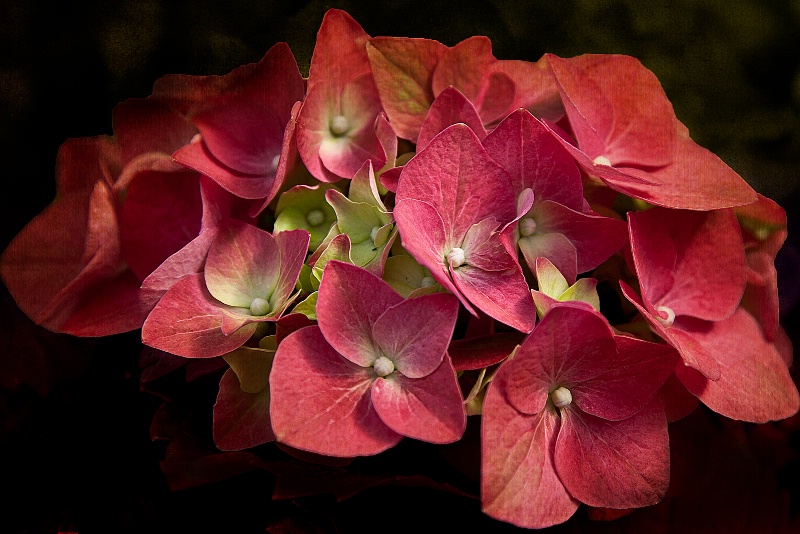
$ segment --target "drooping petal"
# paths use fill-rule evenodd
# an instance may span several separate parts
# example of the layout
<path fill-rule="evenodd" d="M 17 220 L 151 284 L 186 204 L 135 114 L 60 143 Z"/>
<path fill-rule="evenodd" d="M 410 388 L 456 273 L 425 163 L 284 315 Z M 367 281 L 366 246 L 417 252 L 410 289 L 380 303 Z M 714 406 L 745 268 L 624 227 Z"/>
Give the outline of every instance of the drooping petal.
<path fill-rule="evenodd" d="M 220 389 L 213 410 L 213 437 L 215 445 L 221 450 L 227 451 L 242 450 L 275 440 L 270 422 L 269 415 L 270 393 L 268 387 L 254 393 L 244 391 L 240 386 L 240 381 L 233 369 L 229 369 L 223 376 L 220 382 Z"/>
<path fill-rule="evenodd" d="M 555 414 L 545 410 L 530 415 L 518 412 L 508 402 L 496 384 L 492 383 L 487 391 L 483 407 L 481 435 L 481 498 L 483 511 L 492 517 L 526 528 L 542 528 L 561 523 L 573 515 L 580 503 L 570 495 L 557 475 L 553 459 L 560 420 Z"/>
<path fill-rule="evenodd" d="M 270 377 L 271 401 L 270 411 L 272 424 L 277 441 L 298 449 L 331 456 L 356 456 L 377 454 L 395 445 L 403 438 L 383 423 L 370 400 L 371 387 L 376 376 L 372 369 L 358 366 L 342 356 L 328 343 L 318 327 L 310 326 L 294 332 L 283 340 L 276 353 Z"/>
<path fill-rule="evenodd" d="M 713 381 L 709 380 L 693 369 L 683 366 L 677 368 L 676 373 L 681 382 L 709 408 L 729 418 L 758 423 L 787 418 L 795 414 L 800 406 L 800 399 L 787 367 L 776 347 L 765 339 L 757 321 L 740 307 L 729 319 L 713 323 L 712 327 L 703 337 L 702 342 L 717 358 L 720 368 L 719 380 Z"/>
<path fill-rule="evenodd" d="M 384 378 L 376 379 L 372 391 L 372 402 L 382 421 L 394 431 L 405 436 L 432 443 L 451 443 L 461 438 L 466 427 L 466 416 L 460 389 L 456 376 L 448 357 L 432 373 L 420 378 L 410 378 L 396 372 Z"/>
<path fill-rule="evenodd" d="M 385 356 L 391 360 L 398 371 L 408 378 L 415 379 L 427 376 L 439 367 L 445 355 L 457 319 L 459 303 L 453 295 L 439 293 L 402 301 L 387 309 L 375 322 L 372 329 L 373 338 Z"/>
<path fill-rule="evenodd" d="M 404 299 L 379 278 L 361 268 L 339 261 L 331 261 L 326 265 L 320 286 L 317 305 L 318 324 L 328 343 L 344 357 L 353 363 L 365 367 L 371 367 L 373 363 L 380 355 L 373 336 L 373 329 L 376 322 L 387 309 L 400 303 Z"/>
<path fill-rule="evenodd" d="M 207 290 L 202 274 L 194 274 L 181 279 L 164 295 L 145 321 L 142 331 L 142 340 L 144 344 L 184 357 L 195 358 L 205 358 L 217 356 L 227 353 L 243 345 L 256 329 L 256 323 L 250 323 L 227 335 L 222 332 L 223 314 L 221 310 L 225 306 L 217 301 Z"/>
<path fill-rule="evenodd" d="M 612 422 L 569 408 L 562 410 L 562 422 L 555 447 L 555 464 L 558 475 L 572 496 L 591 506 L 615 508 L 635 508 L 654 504 L 663 499 L 668 488 L 670 460 L 666 417 L 661 402 L 657 399 L 641 411 L 626 419 Z"/>

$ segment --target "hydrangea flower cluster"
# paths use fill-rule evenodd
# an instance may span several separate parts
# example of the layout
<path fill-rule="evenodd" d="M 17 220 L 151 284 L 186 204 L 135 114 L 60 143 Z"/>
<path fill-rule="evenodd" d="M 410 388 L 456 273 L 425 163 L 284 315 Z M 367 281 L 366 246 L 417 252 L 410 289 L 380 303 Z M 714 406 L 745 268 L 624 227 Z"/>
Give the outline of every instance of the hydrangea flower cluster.
<path fill-rule="evenodd" d="M 331 9 L 322 21 L 307 78 L 303 77 L 287 44 L 274 45 L 261 60 L 220 76 L 169 75 L 157 81 L 151 97 L 123 102 L 114 111 L 114 136 L 67 140 L 57 156 L 57 199 L 21 232 L 2 255 L 0 274 L 23 312 L 51 331 L 99 337 L 141 328 L 144 345 L 186 358 L 224 358 L 227 366 L 214 410 L 214 439 L 221 450 L 239 450 L 275 440 L 288 450 L 345 458 L 377 454 L 408 438 L 444 445 L 461 439 L 470 416 L 481 420 L 481 500 L 485 514 L 526 528 L 541 528 L 567 521 L 580 505 L 625 510 L 658 503 L 670 485 L 669 426 L 701 405 L 731 419 L 759 423 L 787 418 L 800 409 L 800 397 L 789 372 L 793 351 L 779 323 L 774 259 L 786 236 L 786 217 L 779 205 L 757 193 L 720 159 L 691 140 L 654 75 L 633 58 L 619 55 L 545 56 L 535 63 L 495 59 L 486 37 L 472 37 L 452 47 L 424 38 L 371 37 L 345 12 Z"/>

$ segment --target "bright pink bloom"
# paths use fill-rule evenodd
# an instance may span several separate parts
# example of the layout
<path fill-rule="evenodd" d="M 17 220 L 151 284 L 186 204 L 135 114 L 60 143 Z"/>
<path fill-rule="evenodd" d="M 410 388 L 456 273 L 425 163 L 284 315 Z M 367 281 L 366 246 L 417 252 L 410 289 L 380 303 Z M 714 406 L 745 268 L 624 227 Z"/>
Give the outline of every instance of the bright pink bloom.
<path fill-rule="evenodd" d="M 606 183 L 609 187 L 632 197 L 665 207 L 700 210 L 717 209 L 752 203 L 756 200 L 756 194 L 744 180 L 716 156 L 691 140 L 685 127 L 677 121 L 673 110 L 656 77 L 635 58 L 619 55 L 585 55 L 565 60 L 549 53 L 546 58 L 555 76 L 576 145 L 563 141 L 584 171 Z"/>
<path fill-rule="evenodd" d="M 319 30 L 309 72 L 308 91 L 298 118 L 297 145 L 301 158 L 312 175 L 322 182 L 334 182 L 344 178 L 350 179 L 368 159 L 376 169 L 381 169 L 388 159 L 377 128 L 381 105 L 365 47 L 369 37 L 355 20 L 343 11 L 331 9 L 326 14 Z"/>
<path fill-rule="evenodd" d="M 537 256 L 548 258 L 572 285 L 577 275 L 595 268 L 623 246 L 628 241 L 624 221 L 598 215 L 588 208 L 584 199 L 580 173 L 570 154 L 547 128 L 526 110 L 520 109 L 510 114 L 482 141 L 490 157 L 508 172 L 519 203 L 526 189 L 533 190 L 533 204 L 527 212 L 517 214 L 520 218 L 508 238 L 512 240 L 510 248 L 515 251 L 518 246 L 530 268 L 534 271 Z"/>
<path fill-rule="evenodd" d="M 234 195 L 249 199 L 264 199 L 264 205 L 276 194 L 292 162 L 293 144 L 284 142 L 285 133 L 293 134 L 292 112 L 294 104 L 303 98 L 305 85 L 291 51 L 286 43 L 279 43 L 271 48 L 258 63 L 237 68 L 220 80 L 226 87 L 217 94 L 212 93 L 188 112 L 192 122 L 199 130 L 201 135 L 175 153 L 175 159 L 184 165 L 206 174 Z M 187 85 L 199 85 L 201 77 L 188 77 Z"/>
<path fill-rule="evenodd" d="M 482 435 L 482 499 L 484 511 L 493 517 L 529 528 L 541 528 L 566 521 L 582 502 L 596 507 L 629 508 L 651 505 L 662 499 L 668 487 L 670 463 L 666 416 L 656 394 L 674 368 L 678 356 L 670 347 L 615 334 L 604 318 L 596 312 L 566 304 L 553 307 L 521 345 L 513 356 L 502 364 L 489 387 L 483 406 Z"/>
<path fill-rule="evenodd" d="M 654 332 L 677 349 L 683 360 L 676 372 L 681 382 L 707 406 L 727 417 L 754 422 L 782 419 L 795 413 L 800 405 L 800 399 L 785 364 L 776 348 L 765 338 L 757 322 L 739 306 L 745 290 L 747 268 L 739 225 L 732 210 L 696 212 L 654 208 L 647 211 L 628 214 L 633 259 L 641 290 L 641 300 L 625 282 L 620 282 L 624 294 L 639 310 Z"/>
<path fill-rule="evenodd" d="M 457 317 L 458 301 L 451 295 L 441 293 L 405 300 L 380 279 L 361 268 L 333 260 L 326 265 L 319 291 L 317 313 L 319 325 L 300 329 L 286 337 L 278 347 L 270 377 L 272 426 L 278 441 L 295 448 L 329 456 L 355 456 L 376 454 L 395 445 L 404 436 L 435 443 L 448 443 L 458 440 L 465 430 L 466 417 L 455 372 L 446 351 Z"/>
<path fill-rule="evenodd" d="M 517 212 L 513 189 L 508 174 L 490 158 L 473 131 L 463 123 L 449 127 L 437 136 L 405 166 L 398 185 L 394 215 L 405 248 L 443 286 L 458 296 L 467 309 L 474 313 L 474 306 L 494 318 L 523 332 L 529 332 L 534 326 L 535 310 L 529 289 L 518 262 L 506 250 L 500 239 L 500 231 L 515 219 Z"/>
<path fill-rule="evenodd" d="M 170 288 L 147 318 L 143 326 L 142 339 L 145 344 L 183 357 L 210 357 L 222 355 L 239 347 L 254 333 L 258 322 L 278 320 L 294 297 L 294 290 L 308 247 L 309 234 L 304 230 L 280 232 L 274 236 L 251 225 L 229 219 L 220 228 L 208 252 L 204 273 L 187 276 Z"/>

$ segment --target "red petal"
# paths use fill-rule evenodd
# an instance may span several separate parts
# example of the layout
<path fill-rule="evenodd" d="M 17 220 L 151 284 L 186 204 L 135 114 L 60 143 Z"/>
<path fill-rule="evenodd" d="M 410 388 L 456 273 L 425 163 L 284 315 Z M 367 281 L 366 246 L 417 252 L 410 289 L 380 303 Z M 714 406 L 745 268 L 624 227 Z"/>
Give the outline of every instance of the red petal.
<path fill-rule="evenodd" d="M 483 406 L 481 437 L 481 494 L 483 511 L 494 518 L 526 528 L 542 528 L 564 522 L 573 515 L 579 504 L 567 491 L 556 473 L 553 460 L 556 438 L 559 428 L 559 418 L 547 410 L 531 415 L 518 412 L 507 401 L 494 382 L 488 389 Z"/>
<path fill-rule="evenodd" d="M 438 293 L 402 301 L 387 309 L 375 322 L 372 329 L 374 340 L 385 356 L 392 360 L 396 369 L 405 376 L 412 379 L 424 377 L 435 371 L 441 364 L 454 329 L 459 307 L 458 301 L 453 295 Z"/>
<path fill-rule="evenodd" d="M 269 387 L 255 393 L 247 393 L 241 389 L 239 380 L 232 368 L 228 369 L 220 381 L 220 389 L 213 410 L 213 437 L 215 445 L 221 450 L 226 451 L 240 450 L 256 446 L 267 442 L 274 441 L 275 437 L 270 424 L 269 414 L 270 394 Z"/>
<path fill-rule="evenodd" d="M 667 422 L 660 401 L 656 400 L 638 413 L 626 419 L 612 422 L 590 415 L 569 407 L 562 411 L 562 422 L 555 448 L 555 464 L 558 475 L 572 496 L 591 506 L 618 508 L 632 508 L 652 505 L 663 499 L 668 488 L 670 460 Z"/>
<path fill-rule="evenodd" d="M 764 338 L 755 319 L 742 309 L 738 309 L 734 315 L 724 321 L 713 323 L 712 329 L 703 336 L 702 341 L 709 351 L 716 356 L 720 366 L 720 379 L 712 382 L 696 371 L 684 366 L 679 366 L 676 372 L 682 383 L 705 404 L 713 410 L 729 418 L 758 423 L 787 418 L 795 414 L 800 407 L 800 398 L 785 363 L 775 347 Z"/>
<path fill-rule="evenodd" d="M 202 274 L 194 274 L 181 279 L 164 295 L 145 321 L 142 332 L 142 340 L 145 344 L 183 357 L 204 358 L 222 355 L 243 345 L 256 329 L 256 323 L 249 323 L 227 336 L 222 333 L 222 318 L 224 305 L 215 300 L 207 290 Z"/>
<path fill-rule="evenodd" d="M 476 307 L 493 318 L 522 332 L 529 332 L 533 329 L 536 318 L 536 311 L 530 291 L 521 269 L 518 265 L 514 264 L 512 268 L 502 271 L 486 271 L 467 265 L 452 270 L 453 281 L 458 290 Z"/>
<path fill-rule="evenodd" d="M 359 267 L 338 261 L 332 261 L 326 264 L 319 290 L 317 305 L 318 324 L 328 343 L 337 351 L 353 363 L 365 367 L 371 367 L 379 355 L 373 335 L 373 329 L 376 322 L 389 308 L 402 302 L 403 298 L 392 290 L 390 286 L 374 275 Z"/>
<path fill-rule="evenodd" d="M 372 402 L 382 421 L 396 432 L 405 436 L 433 443 L 451 443 L 461 438 L 466 427 L 466 417 L 460 388 L 450 360 L 446 358 L 433 372 L 421 378 L 412 378 L 396 373 L 383 378 L 376 379 L 372 391 Z"/>
<path fill-rule="evenodd" d="M 370 398 L 371 386 L 376 376 L 370 368 L 359 367 L 340 355 L 326 341 L 318 327 L 311 326 L 294 332 L 283 340 L 276 353 L 270 377 L 271 399 L 271 421 L 277 440 L 292 447 L 328 456 L 355 456 L 376 454 L 395 445 L 402 437 L 384 424 L 373 407 Z"/>
<path fill-rule="evenodd" d="M 475 107 L 460 91 L 450 85 L 440 93 L 433 102 L 420 130 L 416 148 L 419 153 L 434 137 L 449 126 L 458 123 L 463 123 L 470 127 L 480 140 L 486 137 L 486 131 Z"/>

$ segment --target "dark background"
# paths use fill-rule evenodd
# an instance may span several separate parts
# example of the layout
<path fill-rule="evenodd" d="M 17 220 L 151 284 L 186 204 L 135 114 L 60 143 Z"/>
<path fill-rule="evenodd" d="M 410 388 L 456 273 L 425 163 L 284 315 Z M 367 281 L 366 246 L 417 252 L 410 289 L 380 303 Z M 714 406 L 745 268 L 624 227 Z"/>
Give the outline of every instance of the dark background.
<path fill-rule="evenodd" d="M 288 41 L 306 75 L 317 30 L 327 7 L 345 8 L 370 35 L 428 37 L 451 46 L 470 35 L 489 35 L 497 58 L 535 60 L 547 51 L 566 57 L 588 52 L 631 54 L 655 72 L 693 138 L 722 157 L 759 191 L 779 202 L 789 212 L 790 238 L 778 259 L 784 325 L 798 344 L 800 161 L 800 2 L 740 0 L 608 1 L 591 0 L 510 2 L 467 0 L 452 2 L 397 0 L 382 2 L 324 2 L 143 0 L 43 3 L 30 0 L 6 0 L 0 10 L 0 251 L 55 195 L 54 166 L 58 146 L 67 138 L 111 134 L 111 108 L 126 98 L 148 96 L 154 81 L 166 73 L 222 74 L 243 63 L 257 61 L 274 42 Z M 338 504 L 326 496 L 271 503 L 273 478 L 261 470 L 178 492 L 170 491 L 159 466 L 165 445 L 150 441 L 149 425 L 162 399 L 139 390 L 138 333 L 97 340 L 82 340 L 47 332 L 31 324 L 17 309 L 4 287 L 0 287 L 0 483 L 8 494 L 0 500 L 0 532 L 257 532 L 287 517 L 308 522 L 299 531 L 343 531 L 389 531 L 424 524 L 424 514 L 434 514 L 434 524 L 488 529 L 499 526 L 480 515 L 478 501 L 426 488 L 378 488 Z M 795 457 L 776 475 L 777 485 L 792 498 L 788 509 L 781 512 L 796 517 L 800 509 L 799 468 Z M 787 436 L 786 450 L 797 453 L 796 432 Z M 400 453 L 427 454 L 411 445 Z M 710 522 L 702 532 L 715 532 Z"/>

